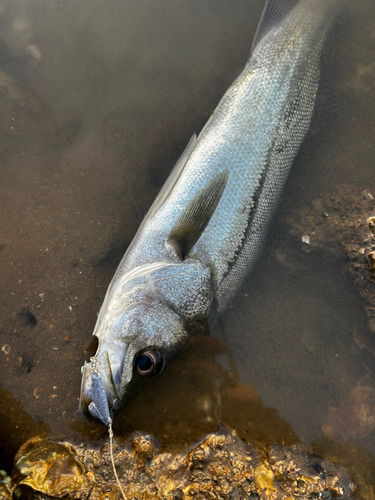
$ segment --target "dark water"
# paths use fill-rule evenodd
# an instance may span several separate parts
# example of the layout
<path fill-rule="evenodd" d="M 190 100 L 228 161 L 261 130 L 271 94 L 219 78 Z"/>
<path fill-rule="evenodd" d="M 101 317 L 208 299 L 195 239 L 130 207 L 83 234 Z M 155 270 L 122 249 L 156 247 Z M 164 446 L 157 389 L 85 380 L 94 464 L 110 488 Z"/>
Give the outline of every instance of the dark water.
<path fill-rule="evenodd" d="M 1 223 L 0 244 L 1 290 L 0 346 L 10 345 L 9 354 L 0 351 L 1 383 L 0 468 L 10 469 L 13 453 L 30 436 L 43 433 L 80 442 L 104 438 L 106 431 L 83 423 L 77 412 L 83 347 L 88 343 L 105 291 L 121 258 L 172 166 L 194 132 L 199 132 L 229 85 L 243 68 L 263 5 L 261 0 L 101 1 L 4 0 L 0 4 L 0 203 Z M 324 431 L 346 445 L 375 455 L 375 342 L 364 312 L 364 301 L 350 277 L 345 252 L 335 254 L 322 250 L 306 252 L 300 236 L 290 231 L 299 214 L 342 184 L 375 194 L 373 149 L 375 145 L 375 11 L 371 0 L 363 0 L 350 7 L 350 24 L 338 57 L 339 75 L 335 84 L 340 100 L 340 112 L 308 139 L 300 155 L 260 262 L 225 318 L 226 341 L 205 338 L 194 341 L 185 354 L 129 404 L 114 426 L 119 435 L 136 428 L 156 434 L 166 448 L 182 447 L 223 422 L 253 444 L 308 442 L 322 438 Z M 349 417 L 340 425 L 329 420 L 329 411 L 350 412 L 363 402 L 366 422 Z M 354 405 L 351 391 L 357 387 L 369 387 L 366 402 L 360 388 Z M 361 348 L 354 338 L 360 336 L 367 348 Z"/>

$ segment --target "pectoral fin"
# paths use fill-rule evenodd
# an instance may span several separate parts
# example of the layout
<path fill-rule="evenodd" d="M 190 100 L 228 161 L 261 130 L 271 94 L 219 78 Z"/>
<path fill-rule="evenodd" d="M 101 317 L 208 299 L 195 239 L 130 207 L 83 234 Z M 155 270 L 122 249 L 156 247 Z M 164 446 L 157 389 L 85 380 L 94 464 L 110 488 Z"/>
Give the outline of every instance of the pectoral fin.
<path fill-rule="evenodd" d="M 166 244 L 172 249 L 175 255 L 181 260 L 185 259 L 199 239 L 209 222 L 218 205 L 224 191 L 229 175 L 228 171 L 224 171 L 201 190 L 197 194 L 190 202 L 173 227 Z"/>

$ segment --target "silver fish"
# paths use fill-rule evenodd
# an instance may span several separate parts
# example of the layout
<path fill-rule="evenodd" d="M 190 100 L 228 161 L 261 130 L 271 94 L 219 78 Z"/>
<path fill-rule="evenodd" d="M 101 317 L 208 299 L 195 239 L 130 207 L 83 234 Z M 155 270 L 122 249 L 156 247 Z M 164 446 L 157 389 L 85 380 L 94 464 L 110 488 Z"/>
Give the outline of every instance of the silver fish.
<path fill-rule="evenodd" d="M 292 8 L 286 0 L 268 0 L 256 33 L 250 57 L 243 71 L 227 91 L 198 137 L 193 137 L 149 211 L 121 262 L 107 292 L 97 322 L 91 347 L 82 371 L 81 408 L 108 425 L 113 411 L 129 396 L 133 387 L 158 374 L 196 329 L 204 329 L 211 315 L 220 315 L 226 308 L 257 259 L 296 155 L 306 135 L 312 118 L 320 80 L 321 56 L 336 14 L 335 3 L 329 0 L 301 0 Z"/>

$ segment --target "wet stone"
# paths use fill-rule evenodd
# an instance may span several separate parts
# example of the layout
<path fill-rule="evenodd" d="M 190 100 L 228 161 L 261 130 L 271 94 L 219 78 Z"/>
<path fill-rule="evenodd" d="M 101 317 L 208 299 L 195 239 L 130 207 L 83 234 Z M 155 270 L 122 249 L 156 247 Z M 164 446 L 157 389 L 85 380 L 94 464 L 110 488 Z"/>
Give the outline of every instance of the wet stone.
<path fill-rule="evenodd" d="M 374 235 L 375 233 L 375 216 L 368 218 L 367 221 L 369 228 Z"/>
<path fill-rule="evenodd" d="M 238 500 L 245 498 L 261 500 L 286 499 L 310 499 L 312 495 L 322 498 L 350 498 L 352 490 L 348 487 L 353 481 L 342 467 L 330 462 L 308 455 L 306 445 L 296 445 L 291 447 L 273 446 L 261 454 L 238 438 L 233 438 L 227 431 L 209 434 L 183 452 L 173 455 L 169 453 L 156 453 L 153 436 L 138 433 L 125 442 L 115 439 L 114 456 L 117 473 L 127 498 L 147 500 L 191 500 L 195 499 Z M 109 457 L 109 446 L 105 445 L 99 450 L 73 446 L 68 443 L 51 443 L 34 441 L 20 449 L 12 476 L 15 498 L 41 499 L 62 498 L 76 500 L 83 498 L 98 500 L 121 498 Z"/>
<path fill-rule="evenodd" d="M 155 448 L 153 442 L 153 438 L 150 436 L 139 436 L 132 440 L 131 445 L 133 452 L 133 456 L 137 462 L 144 464 L 152 459 L 155 453 Z"/>
<path fill-rule="evenodd" d="M 373 251 L 368 253 L 366 258 L 367 262 L 368 268 L 371 278 L 375 279 L 375 252 Z"/>
<path fill-rule="evenodd" d="M 33 490 L 52 497 L 60 498 L 80 490 L 87 481 L 85 477 L 83 466 L 76 459 L 74 455 L 74 449 L 70 446 L 57 443 L 49 443 L 44 441 L 29 450 L 25 447 L 25 453 L 19 457 L 15 468 L 12 475 L 12 480 L 17 486 L 15 490 L 15 498 L 23 498 L 24 487 L 28 491 Z"/>
<path fill-rule="evenodd" d="M 1 470 L 0 471 L 0 500 L 10 500 L 12 499 L 11 482 L 11 478 L 7 475 L 5 471 Z"/>

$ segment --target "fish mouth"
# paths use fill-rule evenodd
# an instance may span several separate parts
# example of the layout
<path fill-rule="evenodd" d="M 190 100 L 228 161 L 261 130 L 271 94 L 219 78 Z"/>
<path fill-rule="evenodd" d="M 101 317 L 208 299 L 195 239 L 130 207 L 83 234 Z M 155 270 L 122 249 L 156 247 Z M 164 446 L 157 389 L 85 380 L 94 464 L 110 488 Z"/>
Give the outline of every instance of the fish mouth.
<path fill-rule="evenodd" d="M 91 367 L 91 371 L 85 380 L 84 391 L 86 398 L 90 401 L 87 407 L 88 413 L 93 417 L 101 421 L 105 425 L 110 426 L 112 422 L 109 405 L 100 376 L 94 367 Z"/>
<path fill-rule="evenodd" d="M 79 408 L 84 417 L 93 417 L 97 418 L 107 425 L 109 414 L 120 407 L 121 397 L 121 378 L 126 351 L 126 346 L 123 342 L 117 341 L 103 343 L 99 348 L 97 354 L 86 361 L 82 369 L 82 378 Z"/>

